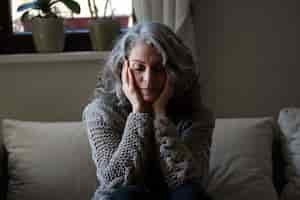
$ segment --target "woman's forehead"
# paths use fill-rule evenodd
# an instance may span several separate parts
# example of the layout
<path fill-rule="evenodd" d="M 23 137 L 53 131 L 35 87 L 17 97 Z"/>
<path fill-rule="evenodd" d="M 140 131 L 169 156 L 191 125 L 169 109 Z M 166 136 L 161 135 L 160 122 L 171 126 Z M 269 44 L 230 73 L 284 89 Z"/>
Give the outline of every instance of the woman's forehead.
<path fill-rule="evenodd" d="M 153 45 L 144 41 L 137 41 L 130 51 L 129 58 L 133 60 L 137 60 L 145 62 L 153 62 L 157 63 L 158 62 L 162 62 L 162 57 L 160 53 L 157 48 Z"/>

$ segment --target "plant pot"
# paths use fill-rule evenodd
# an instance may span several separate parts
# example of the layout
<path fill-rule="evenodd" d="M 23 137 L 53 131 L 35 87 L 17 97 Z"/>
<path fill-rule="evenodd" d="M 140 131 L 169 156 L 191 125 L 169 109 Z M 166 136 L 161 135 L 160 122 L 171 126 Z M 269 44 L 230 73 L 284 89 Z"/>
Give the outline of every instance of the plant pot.
<path fill-rule="evenodd" d="M 32 33 L 35 47 L 38 52 L 44 52 L 42 53 L 51 52 L 62 52 L 64 48 L 64 30 L 63 19 L 61 18 L 42 18 L 36 17 L 32 19 Z"/>
<path fill-rule="evenodd" d="M 107 51 L 111 50 L 115 41 L 120 33 L 120 24 L 118 20 L 111 18 L 101 18 L 97 19 L 93 19 L 89 21 L 89 33 L 92 44 L 93 49 L 97 51 Z"/>

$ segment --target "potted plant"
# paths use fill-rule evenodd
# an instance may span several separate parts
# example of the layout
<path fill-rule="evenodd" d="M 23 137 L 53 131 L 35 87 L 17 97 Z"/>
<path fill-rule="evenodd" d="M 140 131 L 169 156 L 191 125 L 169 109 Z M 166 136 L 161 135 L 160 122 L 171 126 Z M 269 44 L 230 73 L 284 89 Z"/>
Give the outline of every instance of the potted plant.
<path fill-rule="evenodd" d="M 96 0 L 88 0 L 88 4 L 90 13 L 92 18 L 89 22 L 89 31 L 90 37 L 92 44 L 93 49 L 99 51 L 105 51 L 110 50 L 112 49 L 114 40 L 117 38 L 120 32 L 120 24 L 118 20 L 114 18 L 113 13 L 113 11 L 110 0 L 105 0 L 103 17 L 99 17 L 98 10 L 99 12 L 98 6 L 97 8 Z M 112 9 L 112 14 L 109 16 L 107 16 L 108 4 L 110 4 L 110 8 Z"/>
<path fill-rule="evenodd" d="M 64 45 L 64 31 L 63 18 L 59 16 L 59 11 L 55 5 L 60 2 L 64 4 L 68 9 L 75 13 L 80 13 L 80 5 L 74 0 L 34 0 L 34 1 L 20 5 L 16 10 L 20 12 L 22 11 L 26 11 L 22 14 L 21 21 L 26 22 L 30 21 L 32 25 L 32 33 L 35 46 L 38 52 L 59 52 L 63 51 Z"/>

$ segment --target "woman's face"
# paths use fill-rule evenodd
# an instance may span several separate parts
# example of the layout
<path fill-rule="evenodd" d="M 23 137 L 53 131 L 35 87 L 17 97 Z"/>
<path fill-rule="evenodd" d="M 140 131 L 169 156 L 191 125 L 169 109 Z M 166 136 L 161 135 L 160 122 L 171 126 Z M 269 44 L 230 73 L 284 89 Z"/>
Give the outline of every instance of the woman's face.
<path fill-rule="evenodd" d="M 158 98 L 164 87 L 165 82 L 166 78 L 166 72 L 163 66 L 162 62 L 162 58 L 160 54 L 155 47 L 149 44 L 145 43 L 141 41 L 136 43 L 132 49 L 128 58 L 129 62 L 129 67 L 132 73 L 135 80 L 136 85 L 140 92 L 143 98 L 146 102 L 152 103 Z"/>

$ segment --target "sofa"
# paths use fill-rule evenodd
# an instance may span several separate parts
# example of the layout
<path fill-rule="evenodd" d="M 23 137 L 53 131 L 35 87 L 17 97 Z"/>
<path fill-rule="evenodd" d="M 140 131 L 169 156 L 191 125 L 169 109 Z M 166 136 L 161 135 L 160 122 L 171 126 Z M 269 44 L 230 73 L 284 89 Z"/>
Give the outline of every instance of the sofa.
<path fill-rule="evenodd" d="M 300 151 L 300 108 L 282 108 L 277 118 L 271 116 L 261 117 L 217 118 L 213 132 L 209 172 L 206 191 L 216 200 L 241 200 L 266 199 L 270 200 L 277 199 L 289 200 L 300 199 L 300 180 L 300 164 L 299 159 Z M 62 200 L 66 199 L 81 200 L 91 198 L 97 186 L 96 171 L 94 164 L 91 158 L 90 149 L 84 125 L 81 121 L 29 121 L 4 118 L 1 123 L 0 142 L 1 146 L 0 157 L 0 178 L 1 184 L 0 191 L 1 199 L 20 199 L 24 200 L 35 199 L 51 200 L 56 199 Z"/>

